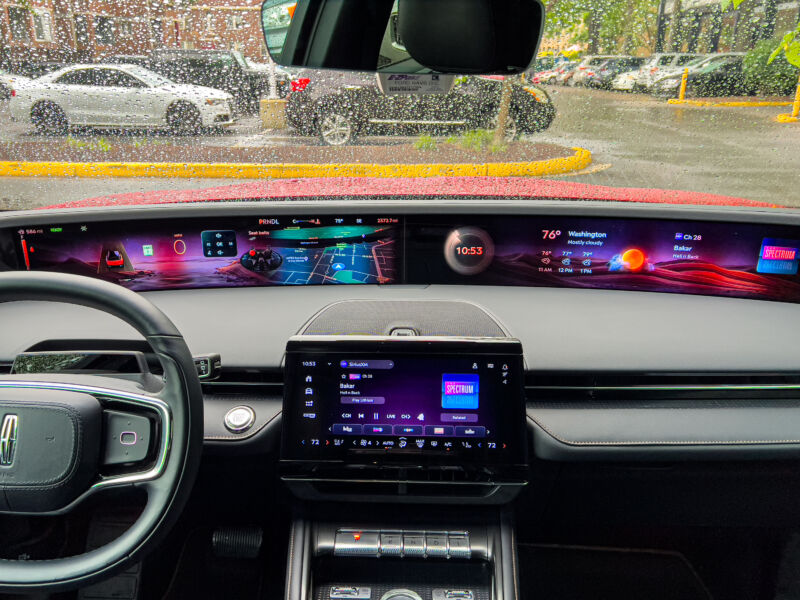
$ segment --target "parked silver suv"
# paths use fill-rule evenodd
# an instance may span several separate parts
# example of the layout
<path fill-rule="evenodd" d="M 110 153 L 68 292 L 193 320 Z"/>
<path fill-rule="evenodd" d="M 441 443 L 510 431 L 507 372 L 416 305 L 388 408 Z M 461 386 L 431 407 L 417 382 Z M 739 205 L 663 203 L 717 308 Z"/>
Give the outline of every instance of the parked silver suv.
<path fill-rule="evenodd" d="M 655 53 L 650 56 L 638 71 L 634 82 L 632 83 L 634 91 L 650 90 L 654 82 L 665 74 L 665 71 L 674 72 L 675 69 L 684 67 L 690 62 L 703 55 L 695 53 Z"/>

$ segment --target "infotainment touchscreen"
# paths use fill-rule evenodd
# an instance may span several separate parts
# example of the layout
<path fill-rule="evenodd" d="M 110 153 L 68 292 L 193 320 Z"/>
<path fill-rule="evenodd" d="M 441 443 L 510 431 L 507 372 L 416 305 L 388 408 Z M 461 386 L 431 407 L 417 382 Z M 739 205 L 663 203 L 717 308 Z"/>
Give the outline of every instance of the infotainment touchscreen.
<path fill-rule="evenodd" d="M 287 346 L 282 459 L 298 461 L 339 461 L 361 463 L 389 462 L 479 464 L 520 464 L 525 462 L 525 427 L 522 354 L 519 341 L 406 339 L 390 338 L 334 338 L 297 336 Z"/>

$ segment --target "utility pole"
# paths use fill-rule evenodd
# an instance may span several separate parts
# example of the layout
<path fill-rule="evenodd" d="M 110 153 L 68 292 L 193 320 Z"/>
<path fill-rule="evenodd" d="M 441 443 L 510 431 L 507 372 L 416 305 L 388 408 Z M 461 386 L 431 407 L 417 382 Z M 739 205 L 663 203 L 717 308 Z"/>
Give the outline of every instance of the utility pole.
<path fill-rule="evenodd" d="M 776 22 L 777 8 L 776 0 L 764 0 L 764 15 L 765 19 L 764 26 L 761 33 L 760 39 L 771 39 L 773 36 Z"/>
<path fill-rule="evenodd" d="M 670 40 L 670 51 L 680 51 L 680 45 L 682 41 L 681 28 L 681 19 L 682 4 L 681 0 L 673 0 L 673 7 L 670 30 L 671 31 Z"/>
<path fill-rule="evenodd" d="M 501 84 L 502 85 L 497 120 L 497 124 L 493 138 L 493 145 L 499 147 L 503 145 L 505 138 L 510 109 L 512 91 L 510 75 L 506 75 Z"/>

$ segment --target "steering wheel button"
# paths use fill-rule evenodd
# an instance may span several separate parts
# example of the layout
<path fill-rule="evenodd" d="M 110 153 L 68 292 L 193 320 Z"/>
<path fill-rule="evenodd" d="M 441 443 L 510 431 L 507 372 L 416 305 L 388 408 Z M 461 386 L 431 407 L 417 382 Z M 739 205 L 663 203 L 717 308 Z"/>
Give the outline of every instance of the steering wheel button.
<path fill-rule="evenodd" d="M 226 428 L 233 433 L 244 433 L 252 427 L 255 421 L 255 412 L 250 406 L 238 406 L 229 410 L 224 417 L 224 424 Z"/>
<path fill-rule="evenodd" d="M 105 437 L 106 441 L 103 461 L 103 465 L 115 465 L 140 462 L 146 459 L 149 451 L 151 435 L 151 422 L 147 417 L 118 411 L 104 411 L 104 417 Z"/>
<path fill-rule="evenodd" d="M 128 431 L 120 433 L 120 443 L 125 446 L 131 446 L 136 444 L 137 440 L 137 436 L 136 432 Z"/>

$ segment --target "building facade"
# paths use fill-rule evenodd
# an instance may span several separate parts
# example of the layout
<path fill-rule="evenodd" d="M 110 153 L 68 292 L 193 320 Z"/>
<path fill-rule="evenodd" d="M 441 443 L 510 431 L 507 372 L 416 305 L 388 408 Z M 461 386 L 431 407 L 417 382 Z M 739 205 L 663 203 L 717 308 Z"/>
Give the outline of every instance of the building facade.
<path fill-rule="evenodd" d="M 202 1 L 189 7 L 183 13 L 185 28 L 181 46 L 185 48 L 202 49 L 235 50 L 241 51 L 245 56 L 258 60 L 264 59 L 266 51 L 260 20 L 261 1 L 257 0 L 240 0 L 236 3 L 229 0 L 200 0 Z"/>
<path fill-rule="evenodd" d="M 665 51 L 712 52 L 747 51 L 759 41 L 779 36 L 796 27 L 800 19 L 800 1 L 781 2 L 777 0 L 744 0 L 735 11 L 732 6 L 723 11 L 718 0 L 667 0 L 662 3 L 663 11 L 659 25 L 659 47 Z"/>
<path fill-rule="evenodd" d="M 69 61 L 92 60 L 111 55 L 146 55 L 156 48 L 173 48 L 239 50 L 254 60 L 264 60 L 266 51 L 260 24 L 260 2 L 255 0 L 126 0 L 0 0 L 0 62 L 39 61 Z"/>

